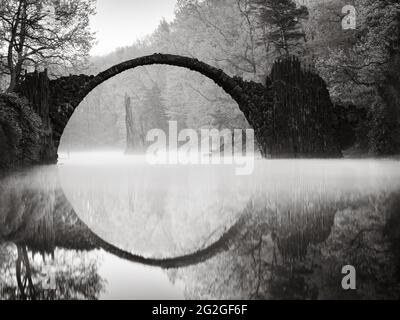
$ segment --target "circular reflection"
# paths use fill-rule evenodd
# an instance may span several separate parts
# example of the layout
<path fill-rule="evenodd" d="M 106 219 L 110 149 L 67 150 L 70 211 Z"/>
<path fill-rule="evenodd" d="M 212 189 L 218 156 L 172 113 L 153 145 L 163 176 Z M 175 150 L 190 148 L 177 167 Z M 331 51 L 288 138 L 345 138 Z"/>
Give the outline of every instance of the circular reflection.
<path fill-rule="evenodd" d="M 301 214 L 313 207 L 329 203 L 333 204 L 348 203 L 353 199 L 385 190 L 389 191 L 398 187 L 400 179 L 395 179 L 393 174 L 399 175 L 398 162 L 349 161 L 343 160 L 334 161 L 302 160 L 256 161 L 254 173 L 249 176 L 235 176 L 235 167 L 226 165 L 192 166 L 162 166 L 148 165 L 143 157 L 127 157 L 107 154 L 109 158 L 97 153 L 92 155 L 81 154 L 60 166 L 59 171 L 61 184 L 67 198 L 82 221 L 103 240 L 121 249 L 144 257 L 161 258 L 181 256 L 205 248 L 219 239 L 238 219 L 241 214 L 250 207 L 272 210 L 279 216 L 288 212 Z"/>
<path fill-rule="evenodd" d="M 113 158 L 94 163 L 90 160 L 86 162 L 81 159 L 76 159 L 64 164 L 59 167 L 61 185 L 67 198 L 82 221 L 103 240 L 129 252 L 144 256 L 161 258 L 183 255 L 206 247 L 218 239 L 234 224 L 250 198 L 249 178 L 236 178 L 233 166 L 149 166 L 142 157 L 127 157 Z"/>

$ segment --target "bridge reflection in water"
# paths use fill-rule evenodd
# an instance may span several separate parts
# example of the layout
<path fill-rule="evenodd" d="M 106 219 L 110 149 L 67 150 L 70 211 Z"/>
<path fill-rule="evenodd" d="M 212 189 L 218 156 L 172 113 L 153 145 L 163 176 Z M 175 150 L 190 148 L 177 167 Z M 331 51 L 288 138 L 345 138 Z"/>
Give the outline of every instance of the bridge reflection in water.
<path fill-rule="evenodd" d="M 399 274 L 400 170 L 398 161 L 270 161 L 264 160 L 256 163 L 255 173 L 251 177 L 234 178 L 232 168 L 147 168 L 137 164 L 133 166 L 108 163 L 95 166 L 67 163 L 58 167 L 41 167 L 5 178 L 0 185 L 0 299 L 55 299 L 72 298 L 95 299 L 107 297 L 122 298 L 214 298 L 260 299 L 399 298 Z M 355 265 L 357 272 L 357 291 L 342 291 L 341 286 L 341 267 L 347 264 Z"/>

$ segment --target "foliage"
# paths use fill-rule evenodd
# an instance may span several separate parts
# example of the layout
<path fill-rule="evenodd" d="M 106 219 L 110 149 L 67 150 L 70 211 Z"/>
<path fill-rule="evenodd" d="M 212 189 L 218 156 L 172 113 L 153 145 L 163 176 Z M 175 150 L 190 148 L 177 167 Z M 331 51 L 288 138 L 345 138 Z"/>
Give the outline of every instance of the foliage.
<path fill-rule="evenodd" d="M 157 52 L 178 54 L 197 58 L 225 71 L 231 75 L 237 75 L 256 82 L 265 82 L 275 59 L 288 53 L 298 55 L 303 64 L 310 65 L 327 83 L 331 98 L 337 106 L 337 128 L 347 127 L 349 135 L 339 133 L 342 147 L 359 153 L 384 156 L 396 154 L 400 151 L 399 119 L 400 91 L 400 79 L 397 71 L 400 64 L 399 41 L 400 10 L 397 1 L 353 0 L 357 15 L 357 28 L 353 30 L 342 30 L 342 8 L 349 3 L 344 0 L 302 1 L 305 7 L 288 0 L 273 1 L 261 0 L 178 0 L 174 19 L 171 23 L 163 20 L 153 34 L 125 48 L 121 48 L 106 56 L 93 58 L 90 72 L 95 73 L 122 61 Z M 132 100 L 132 105 L 139 119 L 144 111 L 150 112 L 149 102 L 148 94 L 156 85 L 159 89 L 165 114 L 160 116 L 165 120 L 177 120 L 180 129 L 189 127 L 196 130 L 206 127 L 246 129 L 249 125 L 234 101 L 210 81 L 202 76 L 186 70 L 161 66 L 151 66 L 128 72 L 108 81 L 92 94 L 94 103 L 84 104 L 79 108 L 80 124 L 71 122 L 70 126 L 75 128 L 69 139 L 72 148 L 88 139 L 84 144 L 95 147 L 124 146 L 124 100 L 127 94 Z M 357 122 L 349 119 L 355 115 L 364 115 Z M 91 120 L 91 125 L 84 125 L 84 117 Z M 82 125 L 82 134 L 76 131 Z M 354 113 L 353 108 L 360 112 Z"/>
<path fill-rule="evenodd" d="M 10 77 L 10 83 L 8 91 L 13 91 L 16 84 L 20 79 L 22 72 L 28 68 L 50 68 L 53 74 L 57 74 L 65 67 L 76 67 L 87 58 L 94 39 L 89 27 L 89 17 L 94 14 L 94 0 L 75 0 L 67 1 L 45 0 L 3 0 L 0 6 L 0 23 L 2 31 L 0 35 L 0 65 L 1 71 L 7 73 Z"/>
<path fill-rule="evenodd" d="M 293 47 L 296 47 L 300 42 L 305 40 L 305 33 L 302 29 L 301 20 L 307 20 L 308 16 L 308 9 L 304 6 L 298 6 L 294 0 L 253 0 L 255 8 L 259 17 L 260 25 L 269 31 L 263 36 L 267 38 L 263 40 L 272 42 L 280 55 L 284 54 L 288 55 L 293 52 Z"/>
<path fill-rule="evenodd" d="M 338 5 L 335 0 L 317 5 L 314 10 L 319 12 L 319 17 L 316 21 L 321 24 L 322 33 L 314 32 L 309 36 L 313 39 L 311 46 L 317 70 L 328 83 L 332 97 L 337 103 L 354 105 L 364 108 L 370 115 L 363 125 L 368 131 L 367 135 L 360 136 L 357 145 L 366 147 L 365 151 L 375 155 L 391 155 L 399 152 L 399 94 L 400 90 L 398 75 L 394 71 L 398 63 L 399 51 L 400 5 L 395 1 L 382 1 L 359 0 L 354 3 L 357 13 L 357 30 L 340 31 L 331 28 L 332 22 L 328 17 L 332 11 L 339 13 Z M 317 48 L 321 43 L 324 49 Z"/>
<path fill-rule="evenodd" d="M 329 201 L 324 204 L 312 201 L 314 206 L 293 208 L 286 214 L 281 208 L 248 206 L 251 215 L 246 226 L 232 248 L 227 252 L 215 257 L 204 264 L 179 271 L 176 277 L 186 282 L 186 297 L 190 299 L 375 299 L 397 299 L 400 295 L 400 286 L 397 278 L 399 269 L 398 234 L 398 192 L 390 195 L 383 193 L 369 197 L 360 197 L 354 194 L 339 201 Z M 357 271 L 357 291 L 346 291 L 341 288 L 342 267 L 349 264 L 355 266 Z M 390 238 L 385 236 L 385 229 L 389 230 Z"/>
<path fill-rule="evenodd" d="M 41 154 L 40 140 L 43 135 L 42 128 L 42 122 L 39 116 L 35 114 L 26 100 L 10 94 L 0 94 L 0 170 L 13 169 L 39 163 Z"/>

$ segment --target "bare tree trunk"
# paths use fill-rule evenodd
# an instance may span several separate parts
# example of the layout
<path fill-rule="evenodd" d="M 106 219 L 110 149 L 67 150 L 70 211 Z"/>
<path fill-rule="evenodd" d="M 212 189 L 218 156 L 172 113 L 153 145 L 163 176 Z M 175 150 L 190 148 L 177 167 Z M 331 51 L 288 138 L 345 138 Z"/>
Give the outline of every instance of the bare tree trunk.
<path fill-rule="evenodd" d="M 10 77 L 10 81 L 9 88 L 8 86 L 7 92 L 13 92 L 15 89 L 17 81 L 16 79 L 17 79 L 15 70 L 11 70 Z"/>
<path fill-rule="evenodd" d="M 36 299 L 35 290 L 32 279 L 32 273 L 26 247 L 25 246 L 17 245 L 17 249 L 18 255 L 16 263 L 16 276 L 18 288 L 22 299 L 25 300 L 29 297 L 30 299 L 34 300 Z M 25 268 L 25 276 L 22 277 L 22 266 L 26 267 Z M 27 296 L 26 289 L 27 284 L 29 291 L 29 296 Z"/>
<path fill-rule="evenodd" d="M 23 61 L 22 52 L 25 40 L 26 34 L 26 23 L 20 23 L 26 15 L 27 3 L 24 1 L 20 1 L 17 12 L 15 16 L 12 27 L 11 31 L 11 35 L 8 47 L 7 60 L 8 66 L 10 73 L 10 83 L 7 92 L 13 92 L 16 86 L 22 69 L 22 65 Z M 14 50 L 17 50 L 18 58 L 17 62 L 14 64 Z M 21 42 L 18 46 L 14 43 L 18 35 L 20 38 Z M 18 29 L 21 25 L 20 30 L 18 34 Z"/>
<path fill-rule="evenodd" d="M 131 98 L 127 95 L 125 95 L 125 106 L 126 116 L 125 120 L 126 126 L 126 154 L 130 154 L 141 151 L 143 148 L 143 142 L 141 138 L 142 135 L 141 128 L 138 117 L 134 114 L 131 103 Z"/>
<path fill-rule="evenodd" d="M 17 247 L 18 255 L 16 263 L 16 276 L 18 288 L 21 296 L 22 300 L 26 300 L 27 298 L 25 292 L 25 286 L 23 283 L 21 273 L 23 261 L 23 257 L 22 253 L 21 248 L 20 246 Z"/>

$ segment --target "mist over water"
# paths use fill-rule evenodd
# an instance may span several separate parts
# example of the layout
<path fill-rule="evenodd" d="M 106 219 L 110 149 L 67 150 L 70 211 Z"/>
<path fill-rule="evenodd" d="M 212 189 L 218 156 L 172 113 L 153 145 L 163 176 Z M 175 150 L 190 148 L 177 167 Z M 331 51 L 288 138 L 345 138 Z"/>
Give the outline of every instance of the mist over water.
<path fill-rule="evenodd" d="M 106 1 L 88 0 L 0 0 L 0 300 L 192 299 L 197 300 L 273 300 L 400 299 L 400 4 L 400 0 L 382 1 L 288 0 L 243 1 L 189 0 Z M 376 159 L 349 159 L 370 156 Z M 309 157 L 333 158 L 324 160 Z"/>
<path fill-rule="evenodd" d="M 254 171 L 250 176 L 236 176 L 234 165 L 149 165 L 144 156 L 127 156 L 117 152 L 61 153 L 58 166 L 40 167 L 2 180 L 0 191 L 2 252 L 7 251 L 0 268 L 6 268 L 4 261 L 16 258 L 17 250 L 22 245 L 49 258 L 44 262 L 36 258 L 29 263 L 47 272 L 41 277 L 33 276 L 35 283 L 53 283 L 55 293 L 71 274 L 62 269 L 60 261 L 67 264 L 73 273 L 84 268 L 91 271 L 82 275 L 88 282 L 96 280 L 97 286 L 77 285 L 83 297 L 108 298 L 239 298 L 354 298 L 340 289 L 340 267 L 353 262 L 365 279 L 355 298 L 373 298 L 379 293 L 385 298 L 397 297 L 398 253 L 391 244 L 395 239 L 389 225 L 397 229 L 395 208 L 400 192 L 400 162 L 392 160 L 256 160 Z M 177 258 L 192 254 L 181 267 L 171 267 L 162 261 L 155 263 L 162 268 L 147 266 L 155 259 Z M 0 283 L 16 286 L 15 273 L 4 273 Z M 52 273 L 56 280 L 51 281 Z"/>
<path fill-rule="evenodd" d="M 302 214 L 311 208 L 326 204 L 338 207 L 378 193 L 388 194 L 400 188 L 400 165 L 397 161 L 350 160 L 256 160 L 254 172 L 248 176 L 235 176 L 234 165 L 151 165 L 146 162 L 145 156 L 125 156 L 121 153 L 77 153 L 61 159 L 58 170 L 62 188 L 78 216 L 100 237 L 125 249 L 148 256 L 165 257 L 183 254 L 196 249 L 211 234 L 217 237 L 242 215 L 249 203 L 258 208 L 269 207 L 276 211 L 278 216 L 290 211 L 294 214 Z"/>

